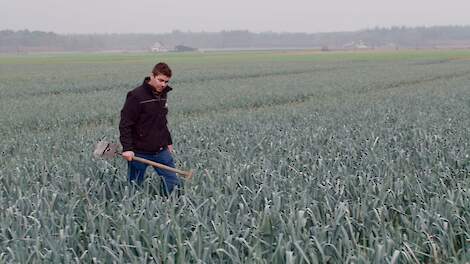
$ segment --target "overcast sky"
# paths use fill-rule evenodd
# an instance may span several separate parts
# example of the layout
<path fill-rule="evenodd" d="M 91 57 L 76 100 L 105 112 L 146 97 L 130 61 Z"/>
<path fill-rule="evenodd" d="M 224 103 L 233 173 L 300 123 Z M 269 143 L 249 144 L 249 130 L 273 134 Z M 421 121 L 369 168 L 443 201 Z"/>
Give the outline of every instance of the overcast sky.
<path fill-rule="evenodd" d="M 19 30 L 23 29 L 49 31 L 60 33 L 162 33 L 174 30 L 201 32 L 199 31 L 216 32 L 223 30 L 248 30 L 254 32 L 323 32 L 356 30 L 376 27 L 407 26 L 460 25 L 470 25 L 470 0 L 357 0 L 353 1 L 339 0 L 232 0 L 228 1 L 218 0 L 110 0 L 0 0 L 0 30 L 5 29 Z"/>

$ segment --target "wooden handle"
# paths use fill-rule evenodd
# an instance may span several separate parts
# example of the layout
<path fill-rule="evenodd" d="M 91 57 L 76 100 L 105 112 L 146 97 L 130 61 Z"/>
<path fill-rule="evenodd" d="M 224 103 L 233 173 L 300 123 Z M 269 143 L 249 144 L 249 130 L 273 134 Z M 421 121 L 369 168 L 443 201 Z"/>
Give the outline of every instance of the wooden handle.
<path fill-rule="evenodd" d="M 178 169 L 167 166 L 166 165 L 155 162 L 142 158 L 134 156 L 133 159 L 133 160 L 150 165 L 151 166 L 169 171 L 180 174 L 181 175 L 188 179 L 191 179 L 193 174 L 193 172 L 191 171 L 186 172 Z"/>

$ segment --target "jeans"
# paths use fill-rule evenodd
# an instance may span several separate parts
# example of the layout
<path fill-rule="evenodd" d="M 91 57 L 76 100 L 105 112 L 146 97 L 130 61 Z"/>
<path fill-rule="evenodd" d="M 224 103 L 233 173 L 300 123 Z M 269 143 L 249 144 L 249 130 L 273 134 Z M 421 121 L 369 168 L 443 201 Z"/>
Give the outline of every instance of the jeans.
<path fill-rule="evenodd" d="M 137 161 L 129 161 L 128 164 L 128 179 L 131 184 L 133 182 L 139 185 L 142 185 L 148 165 Z M 163 180 L 164 190 L 164 194 L 167 195 L 171 194 L 175 187 L 181 187 L 181 182 L 176 173 L 165 170 L 158 168 L 154 168 L 157 174 L 161 176 Z M 135 153 L 136 156 L 159 163 L 175 168 L 174 160 L 167 147 L 159 153 L 153 154 L 147 154 L 136 152 Z"/>

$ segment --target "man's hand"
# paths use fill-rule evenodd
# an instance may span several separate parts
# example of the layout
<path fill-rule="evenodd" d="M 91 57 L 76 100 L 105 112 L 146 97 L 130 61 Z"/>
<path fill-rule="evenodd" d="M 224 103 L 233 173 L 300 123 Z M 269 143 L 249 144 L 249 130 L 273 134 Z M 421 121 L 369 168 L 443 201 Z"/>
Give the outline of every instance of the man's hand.
<path fill-rule="evenodd" d="M 122 157 L 128 161 L 132 161 L 133 157 L 134 159 L 135 153 L 132 151 L 126 151 L 122 153 Z"/>
<path fill-rule="evenodd" d="M 174 150 L 173 145 L 168 145 L 168 149 L 172 155 L 173 153 L 174 155 Z"/>

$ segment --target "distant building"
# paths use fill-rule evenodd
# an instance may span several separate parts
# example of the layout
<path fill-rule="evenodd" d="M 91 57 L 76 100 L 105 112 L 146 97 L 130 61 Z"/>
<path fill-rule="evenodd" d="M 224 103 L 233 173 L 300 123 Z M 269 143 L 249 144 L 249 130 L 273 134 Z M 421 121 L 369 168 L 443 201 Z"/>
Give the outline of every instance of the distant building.
<path fill-rule="evenodd" d="M 154 52 L 167 52 L 171 50 L 160 42 L 158 41 L 151 47 L 151 51 Z"/>
<path fill-rule="evenodd" d="M 353 50 L 362 49 L 368 49 L 370 48 L 364 41 L 360 40 L 357 42 L 353 41 L 353 42 L 348 43 L 344 45 L 343 44 L 343 49 L 355 49 Z"/>
<path fill-rule="evenodd" d="M 381 47 L 379 48 L 384 49 L 393 50 L 397 50 L 399 49 L 399 45 L 395 43 L 391 42 L 389 43 L 388 43 L 384 45 Z"/>
<path fill-rule="evenodd" d="M 174 50 L 178 52 L 185 52 L 196 51 L 197 49 L 187 46 L 181 45 L 176 45 Z"/>

